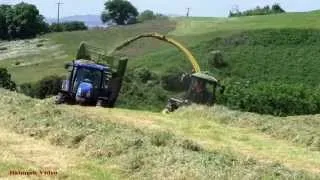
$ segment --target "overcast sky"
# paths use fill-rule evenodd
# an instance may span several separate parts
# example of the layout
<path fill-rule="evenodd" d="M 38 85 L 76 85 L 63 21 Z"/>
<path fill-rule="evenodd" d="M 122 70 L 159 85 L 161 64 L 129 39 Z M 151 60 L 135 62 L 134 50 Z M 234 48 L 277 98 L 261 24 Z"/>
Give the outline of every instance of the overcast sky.
<path fill-rule="evenodd" d="M 237 6 L 241 10 L 257 7 L 255 6 L 260 5 L 262 6 L 267 4 L 271 5 L 276 2 L 280 4 L 285 10 L 290 11 L 307 11 L 311 10 L 320 9 L 320 0 L 129 0 L 139 9 L 137 10 L 142 11 L 146 9 L 150 9 L 156 12 L 173 15 L 185 15 L 188 7 L 191 8 L 191 16 L 214 16 L 219 17 L 228 15 L 229 10 Z M 61 17 L 76 15 L 96 14 L 99 15 L 103 9 L 103 5 L 106 0 L 61 0 L 63 4 L 61 10 Z M 35 4 L 40 10 L 41 14 L 47 17 L 57 17 L 57 4 L 58 0 L 24 0 L 24 2 Z M 0 4 L 7 3 L 14 4 L 23 0 L 0 0 Z"/>

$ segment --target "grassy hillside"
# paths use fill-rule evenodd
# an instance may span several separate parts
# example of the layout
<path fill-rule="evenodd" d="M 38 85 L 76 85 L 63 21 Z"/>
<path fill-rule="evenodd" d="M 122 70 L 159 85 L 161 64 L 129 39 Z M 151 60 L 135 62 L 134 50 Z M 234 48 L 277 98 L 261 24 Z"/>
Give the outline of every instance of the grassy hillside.
<path fill-rule="evenodd" d="M 117 27 L 106 30 L 93 30 L 85 32 L 75 32 L 55 33 L 43 36 L 49 40 L 42 42 L 43 46 L 37 47 L 39 42 L 33 43 L 32 51 L 20 53 L 26 56 L 7 55 L 12 49 L 4 50 L 7 56 L 0 61 L 0 66 L 7 66 L 15 79 L 18 83 L 33 82 L 38 80 L 47 75 L 64 73 L 63 62 L 72 60 L 80 41 L 87 41 L 91 44 L 103 48 L 107 51 L 126 38 L 145 32 L 152 32 L 156 31 L 173 37 L 189 47 L 198 60 L 203 70 L 212 71 L 227 87 L 226 96 L 219 99 L 219 103 L 238 109 L 268 114 L 281 115 L 314 114 L 320 112 L 320 94 L 318 86 L 319 78 L 318 62 L 319 52 L 319 32 L 317 23 L 320 15 L 317 11 L 307 13 L 291 13 L 263 16 L 228 18 L 179 18 L 168 21 L 153 21 L 148 23 L 124 27 Z M 124 49 L 121 53 L 130 56 L 129 69 L 128 73 L 132 75 L 136 68 L 146 68 L 157 75 L 151 84 L 138 82 L 130 79 L 126 85 L 128 93 L 122 94 L 119 102 L 127 105 L 123 107 L 136 107 L 160 110 L 160 104 L 164 104 L 168 96 L 177 93 L 163 91 L 161 79 L 173 72 L 190 72 L 192 66 L 185 61 L 185 57 L 176 49 L 155 40 L 142 40 Z M 209 52 L 213 50 L 221 50 L 228 65 L 225 69 L 208 69 Z M 157 97 L 150 97 L 156 94 L 161 94 Z M 142 99 L 152 99 L 147 102 Z M 2 43 L 1 47 L 8 43 Z M 144 98 L 140 95 L 145 94 Z"/>
<path fill-rule="evenodd" d="M 174 22 L 163 20 L 165 21 L 152 21 L 147 23 L 134 25 L 125 27 L 113 27 L 106 30 L 93 30 L 87 31 L 67 32 L 47 34 L 35 40 L 30 40 L 6 42 L 0 42 L 0 53 L 0 66 L 8 67 L 9 71 L 12 73 L 14 80 L 20 84 L 27 82 L 35 82 L 46 76 L 56 74 L 60 75 L 65 73 L 63 66 L 64 62 L 69 62 L 74 59 L 77 50 L 80 44 L 80 42 L 85 41 L 90 44 L 108 51 L 112 50 L 112 48 L 128 38 L 142 33 L 151 32 L 158 32 L 163 34 L 167 33 L 175 28 L 175 24 Z M 143 40 L 134 44 L 131 49 L 127 49 L 123 52 L 131 57 L 150 52 L 162 47 L 163 44 L 151 40 Z"/>
<path fill-rule="evenodd" d="M 306 29 L 311 28 L 318 29 L 320 28 L 319 21 L 320 12 L 305 12 L 301 13 L 291 13 L 279 14 L 260 16 L 236 17 L 230 18 L 202 18 L 178 19 L 177 29 L 169 34 L 182 36 L 189 35 L 203 34 L 211 32 L 241 31 L 263 29 L 270 29 L 293 28 Z"/>
<path fill-rule="evenodd" d="M 266 29 L 262 30 L 257 30 L 245 31 L 222 37 L 216 37 L 210 40 L 203 41 L 199 44 L 192 47 L 191 49 L 198 59 L 203 69 L 211 71 L 228 87 L 225 95 L 220 102 L 231 107 L 239 108 L 248 111 L 278 115 L 312 114 L 320 112 L 319 95 L 319 63 L 318 59 L 320 51 L 318 47 L 320 42 L 319 36 L 320 31 L 315 29 Z M 177 50 L 169 50 L 146 55 L 138 58 L 135 62 L 135 66 L 140 67 L 146 67 L 160 74 L 170 69 L 176 69 L 180 71 L 187 69 L 191 69 L 191 65 L 185 63 L 183 55 L 177 54 Z M 207 66 L 210 59 L 209 53 L 214 50 L 219 50 L 223 53 L 224 59 L 228 66 L 224 68 L 215 69 L 211 69 Z M 209 37 L 210 33 L 205 35 Z"/>
<path fill-rule="evenodd" d="M 194 46 L 204 41 L 210 40 L 216 37 L 222 37 L 231 35 L 243 31 L 258 29 L 264 29 L 298 28 L 302 29 L 309 28 L 317 29 L 319 13 L 315 12 L 313 13 L 292 13 L 275 15 L 233 18 L 204 18 L 174 19 L 170 21 L 165 20 L 161 21 L 157 21 L 125 27 L 117 27 L 106 30 L 94 30 L 83 32 L 72 32 L 54 33 L 46 35 L 40 38 L 50 40 L 46 43 L 29 41 L 25 44 L 18 42 L 11 43 L 16 47 L 20 47 L 15 49 L 1 50 L 2 56 L 0 56 L 0 65 L 9 67 L 16 81 L 20 83 L 39 80 L 43 76 L 51 74 L 63 73 L 63 68 L 61 68 L 61 64 L 74 58 L 75 53 L 81 41 L 86 41 L 91 44 L 109 51 L 116 45 L 127 38 L 146 32 L 157 32 L 165 34 L 169 34 L 185 44 L 187 46 Z M 165 50 L 170 51 L 171 47 L 155 40 L 143 40 L 136 43 L 123 51 L 132 58 L 151 52 Z M 36 47 L 37 44 L 49 44 L 48 46 L 40 47 Z M 23 75 L 29 73 L 35 75 L 27 78 Z M 6 42 L 0 44 L 1 48 L 8 46 Z M 14 64 L 17 62 L 25 62 L 23 66 Z M 12 51 L 19 51 L 20 56 L 17 56 L 17 53 L 12 53 Z M 10 62 L 3 62 L 5 58 Z M 202 56 L 197 59 L 202 59 Z"/>
<path fill-rule="evenodd" d="M 290 135 L 286 137 L 285 127 L 274 128 L 271 122 L 275 121 L 286 124 L 287 129 L 301 125 L 302 119 L 288 118 L 277 118 L 247 113 L 245 114 L 219 107 L 208 109 L 204 107 L 194 107 L 187 109 L 182 109 L 176 114 L 165 116 L 161 114 L 155 113 L 115 109 L 83 108 L 75 106 L 54 106 L 51 100 L 40 101 L 0 89 L 1 97 L 0 97 L 2 113 L 0 117 L 1 130 L 0 137 L 2 158 L 0 162 L 0 177 L 7 178 L 7 171 L 13 168 L 25 168 L 36 169 L 46 168 L 57 169 L 59 179 L 160 179 L 164 178 L 177 179 L 302 179 L 318 179 L 320 163 L 319 149 L 311 149 L 309 145 L 293 141 Z M 302 135 L 308 132 L 310 136 L 317 137 L 317 131 L 313 129 L 313 124 L 303 123 L 304 129 L 296 129 L 295 133 Z M 308 119 L 320 124 L 318 116 L 309 116 Z M 271 127 L 274 131 L 262 130 L 261 126 Z M 9 153 L 11 156 L 2 156 Z M 44 158 L 49 164 L 43 162 Z M 268 135 L 271 131 L 272 136 Z"/>

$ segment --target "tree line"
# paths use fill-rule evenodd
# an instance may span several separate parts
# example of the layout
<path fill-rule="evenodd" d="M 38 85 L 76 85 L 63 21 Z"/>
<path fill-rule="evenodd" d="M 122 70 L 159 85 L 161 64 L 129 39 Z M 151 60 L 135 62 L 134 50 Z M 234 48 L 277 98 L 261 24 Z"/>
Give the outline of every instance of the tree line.
<path fill-rule="evenodd" d="M 45 22 L 44 16 L 39 13 L 39 11 L 35 5 L 29 4 L 24 2 L 14 5 L 0 5 L 0 39 L 10 40 L 14 39 L 18 39 L 33 38 L 40 34 L 51 32 L 73 31 L 78 30 L 87 30 L 88 28 L 83 22 L 77 21 L 66 22 L 59 24 L 54 23 L 51 25 Z"/>
<path fill-rule="evenodd" d="M 269 5 L 263 7 L 257 6 L 256 8 L 248 10 L 242 12 L 237 9 L 229 12 L 229 17 L 249 16 L 260 15 L 276 14 L 281 13 L 285 13 L 285 10 L 278 4 L 273 4 L 271 8 Z"/>
<path fill-rule="evenodd" d="M 15 5 L 0 5 L 0 39 L 5 39 L 26 38 L 30 38 L 34 37 L 38 34 L 45 33 L 49 31 L 48 24 L 44 20 L 44 16 L 41 15 L 35 5 L 24 3 L 23 2 Z"/>
<path fill-rule="evenodd" d="M 133 24 L 150 20 L 161 19 L 167 19 L 168 17 L 162 14 L 157 13 L 157 14 L 150 10 L 146 10 L 144 11 L 140 14 L 137 9 L 133 4 L 126 0 L 109 0 L 103 5 L 105 6 L 105 10 L 103 11 L 101 15 L 101 19 L 103 23 L 112 22 L 116 23 L 118 25 L 124 25 Z"/>

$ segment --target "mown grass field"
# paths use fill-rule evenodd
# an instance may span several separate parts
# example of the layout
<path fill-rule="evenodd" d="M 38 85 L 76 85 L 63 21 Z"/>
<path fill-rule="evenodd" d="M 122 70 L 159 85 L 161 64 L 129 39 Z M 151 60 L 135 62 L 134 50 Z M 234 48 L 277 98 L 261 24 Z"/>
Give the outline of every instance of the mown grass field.
<path fill-rule="evenodd" d="M 125 49 L 121 53 L 131 57 L 125 86 L 117 105 L 123 109 L 84 108 L 76 106 L 55 106 L 52 99 L 40 100 L 33 99 L 0 89 L 0 143 L 1 147 L 0 177 L 8 179 L 8 169 L 34 169 L 49 168 L 59 170 L 58 179 L 244 179 L 319 179 L 320 169 L 320 115 L 279 117 L 236 111 L 220 105 L 214 107 L 190 106 L 170 115 L 156 113 L 165 105 L 168 95 L 173 96 L 178 93 L 163 90 L 159 79 L 170 71 L 181 72 L 190 72 L 191 66 L 180 52 L 170 46 L 155 40 L 142 40 Z M 0 66 L 7 67 L 18 84 L 37 81 L 48 75 L 57 74 L 64 74 L 63 63 L 72 60 L 80 42 L 85 41 L 109 51 L 119 43 L 129 37 L 145 32 L 156 31 L 173 37 L 187 46 L 197 58 L 203 70 L 210 70 L 230 88 L 226 92 L 231 99 L 223 99 L 229 107 L 249 111 L 256 107 L 273 111 L 277 108 L 296 109 L 298 114 L 310 111 L 310 114 L 318 114 L 319 102 L 319 61 L 320 51 L 319 12 L 311 12 L 225 19 L 219 18 L 204 18 L 174 19 L 170 21 L 159 21 L 125 27 L 115 27 L 108 30 L 93 30 L 81 32 L 56 33 L 45 35 L 34 41 L 0 42 Z M 211 50 L 221 50 L 228 65 L 225 69 L 211 69 L 207 66 Z M 148 83 L 143 83 L 134 74 L 141 68 L 145 68 L 156 74 Z M 23 48 L 16 47 L 15 43 L 21 43 Z M 125 108 L 141 109 L 146 111 L 130 110 Z M 151 112 L 145 110 L 156 110 Z"/>
<path fill-rule="evenodd" d="M 176 179 L 318 179 L 320 171 L 319 144 L 310 145 L 296 141 L 291 134 L 282 130 L 286 128 L 295 128 L 302 123 L 304 118 L 278 118 L 234 111 L 218 106 L 214 108 L 196 107 L 182 109 L 175 114 L 169 115 L 148 112 L 116 109 L 82 108 L 75 106 L 56 106 L 52 104 L 52 100 L 36 100 L 11 92 L 0 90 L 1 112 L 0 123 L 2 127 L 0 138 L 2 146 L 2 157 L 0 165 L 0 176 L 6 179 L 8 170 L 14 168 L 28 168 L 33 169 L 50 168 L 58 171 L 58 179 L 160 179 L 165 178 Z M 318 116 L 310 116 L 306 118 L 315 123 L 313 124 L 303 123 L 303 128 L 297 128 L 293 135 L 304 137 L 303 135 L 308 131 L 309 137 L 316 136 L 318 132 L 313 126 L 320 123 Z M 273 121 L 286 124 L 286 127 L 272 125 Z M 262 126 L 269 127 L 265 132 Z"/>

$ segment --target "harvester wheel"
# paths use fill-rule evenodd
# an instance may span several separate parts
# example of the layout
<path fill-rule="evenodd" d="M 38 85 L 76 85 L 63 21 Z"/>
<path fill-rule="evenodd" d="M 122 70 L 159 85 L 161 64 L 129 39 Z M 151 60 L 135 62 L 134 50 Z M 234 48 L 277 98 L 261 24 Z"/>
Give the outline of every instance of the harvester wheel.
<path fill-rule="evenodd" d="M 171 112 L 166 108 L 162 110 L 162 114 L 169 114 Z"/>
<path fill-rule="evenodd" d="M 107 107 L 108 101 L 105 99 L 100 98 L 100 100 L 99 98 L 96 104 L 96 106 L 101 107 Z"/>
<path fill-rule="evenodd" d="M 56 97 L 55 104 L 62 104 L 66 102 L 66 98 L 65 94 L 64 94 L 60 92 L 59 92 L 57 96 Z"/>

